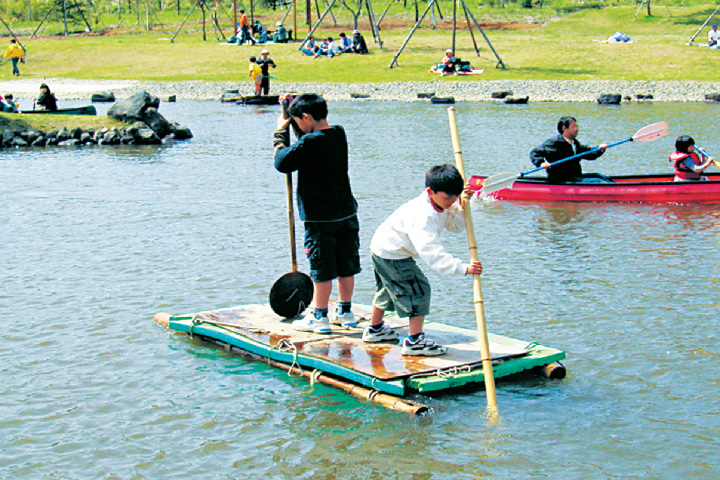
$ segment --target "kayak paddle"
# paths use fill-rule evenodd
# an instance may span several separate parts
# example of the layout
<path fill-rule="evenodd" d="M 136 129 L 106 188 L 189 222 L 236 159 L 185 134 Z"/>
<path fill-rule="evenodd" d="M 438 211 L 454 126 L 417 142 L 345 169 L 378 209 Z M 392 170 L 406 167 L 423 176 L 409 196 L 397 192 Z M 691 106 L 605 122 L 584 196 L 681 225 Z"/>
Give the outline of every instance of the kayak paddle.
<path fill-rule="evenodd" d="M 710 155 L 701 147 L 697 145 L 695 146 L 696 150 L 706 159 L 710 158 Z M 720 168 L 720 160 L 716 159 L 713 163 L 716 167 Z"/>
<path fill-rule="evenodd" d="M 505 172 L 488 177 L 483 184 L 482 192 L 487 194 L 507 188 L 511 188 L 514 183 L 517 179 L 544 169 L 538 166 L 537 168 L 520 173 Z M 646 126 L 641 129 L 633 136 L 617 142 L 608 145 L 607 148 L 614 147 L 631 141 L 642 142 L 649 142 L 665 136 L 668 132 L 668 124 L 665 122 L 660 122 Z M 598 147 L 585 152 L 568 157 L 557 161 L 550 164 L 551 167 L 570 160 L 576 159 L 588 154 L 602 150 Z"/>

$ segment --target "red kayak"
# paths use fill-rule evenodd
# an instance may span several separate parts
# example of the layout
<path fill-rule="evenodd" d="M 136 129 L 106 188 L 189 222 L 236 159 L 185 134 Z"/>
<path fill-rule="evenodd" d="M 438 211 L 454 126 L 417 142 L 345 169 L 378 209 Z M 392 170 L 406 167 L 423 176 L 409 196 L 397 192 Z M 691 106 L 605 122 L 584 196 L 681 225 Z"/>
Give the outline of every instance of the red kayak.
<path fill-rule="evenodd" d="M 603 202 L 667 203 L 688 204 L 720 204 L 720 173 L 705 174 L 709 181 L 685 182 L 673 182 L 674 174 L 622 176 L 610 177 L 615 183 L 572 183 L 556 184 L 548 183 L 545 177 L 526 177 L 518 179 L 511 188 L 506 188 L 490 193 L 488 197 L 505 200 L 542 201 Z M 481 192 L 484 181 L 487 177 L 472 176 L 469 182 L 475 192 Z"/>

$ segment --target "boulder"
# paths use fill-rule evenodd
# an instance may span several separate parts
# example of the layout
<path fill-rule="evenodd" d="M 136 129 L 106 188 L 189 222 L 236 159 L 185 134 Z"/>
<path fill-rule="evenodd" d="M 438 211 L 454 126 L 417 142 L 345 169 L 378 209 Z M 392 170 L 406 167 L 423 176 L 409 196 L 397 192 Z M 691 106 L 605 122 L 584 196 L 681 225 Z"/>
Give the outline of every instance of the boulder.
<path fill-rule="evenodd" d="M 82 134 L 83 133 L 84 133 L 82 129 L 78 127 L 74 127 L 70 132 L 71 139 L 72 138 L 77 139 L 79 140 Z"/>
<path fill-rule="evenodd" d="M 172 127 L 172 133 L 176 140 L 184 140 L 189 139 L 193 137 L 191 130 L 187 127 L 181 125 L 173 121 L 169 121 Z"/>
<path fill-rule="evenodd" d="M 31 145 L 33 147 L 42 147 L 46 145 L 46 139 L 44 136 L 40 136 L 33 141 Z"/>
<path fill-rule="evenodd" d="M 67 127 L 63 126 L 58 131 L 56 137 L 58 144 L 64 141 L 71 139 L 72 137 L 69 130 L 68 131 Z"/>
<path fill-rule="evenodd" d="M 116 99 L 113 92 L 109 92 L 105 91 L 107 92 L 102 92 L 94 93 L 91 97 L 91 101 L 95 103 L 96 102 L 102 103 L 103 102 L 112 102 L 116 101 Z"/>
<path fill-rule="evenodd" d="M 56 145 L 64 147 L 69 146 L 78 146 L 80 143 L 79 139 L 71 138 L 70 139 L 62 141 L 61 141 Z"/>
<path fill-rule="evenodd" d="M 6 146 L 9 146 L 15 136 L 14 131 L 8 128 L 3 131 L 2 138 L 2 144 Z"/>
<path fill-rule="evenodd" d="M 456 102 L 455 101 L 454 97 L 440 97 L 434 96 L 430 99 L 432 104 L 453 104 Z"/>
<path fill-rule="evenodd" d="M 134 138 L 135 143 L 141 145 L 145 145 L 162 144 L 161 140 L 154 130 L 148 128 L 143 128 L 138 130 L 136 135 Z"/>
<path fill-rule="evenodd" d="M 19 136 L 14 136 L 10 143 L 10 146 L 15 147 L 24 147 L 28 146 L 28 142 L 21 137 Z"/>
<path fill-rule="evenodd" d="M 116 120 L 131 123 L 137 121 L 143 121 L 143 115 L 147 109 L 152 108 L 158 109 L 160 101 L 157 97 L 152 96 L 146 92 L 140 92 L 126 99 L 121 100 L 114 104 L 107 112 L 107 116 Z"/>
<path fill-rule="evenodd" d="M 503 99 L 509 96 L 513 96 L 513 91 L 509 90 L 505 90 L 503 91 L 499 91 L 491 92 L 491 98 L 494 99 Z"/>
<path fill-rule="evenodd" d="M 603 105 L 616 105 L 620 104 L 622 97 L 620 94 L 602 94 L 597 98 L 597 103 Z"/>
<path fill-rule="evenodd" d="M 423 93 L 418 93 L 417 96 L 418 99 L 427 99 L 431 98 L 435 96 L 435 93 L 433 92 L 421 92 Z"/>
<path fill-rule="evenodd" d="M 520 97 L 516 97 L 508 96 L 510 97 L 505 97 L 503 101 L 506 104 L 527 104 L 529 100 L 529 96 Z"/>
<path fill-rule="evenodd" d="M 162 138 L 172 132 L 172 125 L 160 114 L 156 108 L 148 108 L 143 114 L 142 121 L 155 132 L 158 137 Z"/>

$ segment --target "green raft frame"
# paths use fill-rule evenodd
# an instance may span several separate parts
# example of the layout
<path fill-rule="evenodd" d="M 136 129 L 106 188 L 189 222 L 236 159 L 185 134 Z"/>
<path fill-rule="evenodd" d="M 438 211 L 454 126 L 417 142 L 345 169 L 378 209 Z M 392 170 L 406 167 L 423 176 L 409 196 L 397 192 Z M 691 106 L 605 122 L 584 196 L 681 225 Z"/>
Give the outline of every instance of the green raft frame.
<path fill-rule="evenodd" d="M 484 380 L 476 331 L 435 322 L 426 322 L 424 331 L 450 348 L 448 354 L 437 357 L 401 357 L 399 344 L 366 344 L 361 340 L 362 328 L 343 328 L 333 325 L 332 335 L 324 335 L 293 331 L 290 322 L 273 314 L 268 305 L 240 305 L 240 306 L 182 315 L 172 315 L 162 312 L 155 315 L 155 321 L 173 330 L 236 349 L 252 358 L 267 361 L 273 365 L 340 388 L 351 393 L 377 402 L 394 409 L 422 413 L 427 407 L 402 398 L 412 393 L 426 394 L 482 384 Z M 524 341 L 500 335 L 489 334 L 494 377 L 500 378 L 530 370 L 540 371 L 552 379 L 565 377 L 565 368 L 557 362 L 565 358 L 565 352 L 533 342 Z M 402 331 L 407 325 L 407 320 L 390 315 L 385 322 Z M 369 307 L 354 305 L 355 314 L 367 314 Z"/>

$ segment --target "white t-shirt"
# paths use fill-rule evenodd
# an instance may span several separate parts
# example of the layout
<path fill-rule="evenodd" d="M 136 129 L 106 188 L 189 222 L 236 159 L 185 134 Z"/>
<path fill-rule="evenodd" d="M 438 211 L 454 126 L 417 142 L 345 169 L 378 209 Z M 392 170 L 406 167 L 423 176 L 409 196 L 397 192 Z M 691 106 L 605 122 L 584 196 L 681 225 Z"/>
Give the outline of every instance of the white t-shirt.
<path fill-rule="evenodd" d="M 419 256 L 434 270 L 443 274 L 464 274 L 469 266 L 445 251 L 440 242 L 439 235 L 445 229 L 456 233 L 464 231 L 464 220 L 463 213 L 456 202 L 450 209 L 439 212 L 433 206 L 426 190 L 421 195 L 407 202 L 394 211 L 378 228 L 372 238 L 370 248 L 372 253 L 382 258 L 390 260 L 398 260 Z"/>
<path fill-rule="evenodd" d="M 715 29 L 711 29 L 708 35 L 708 41 L 710 42 L 715 41 L 716 43 L 720 41 L 720 30 Z"/>

